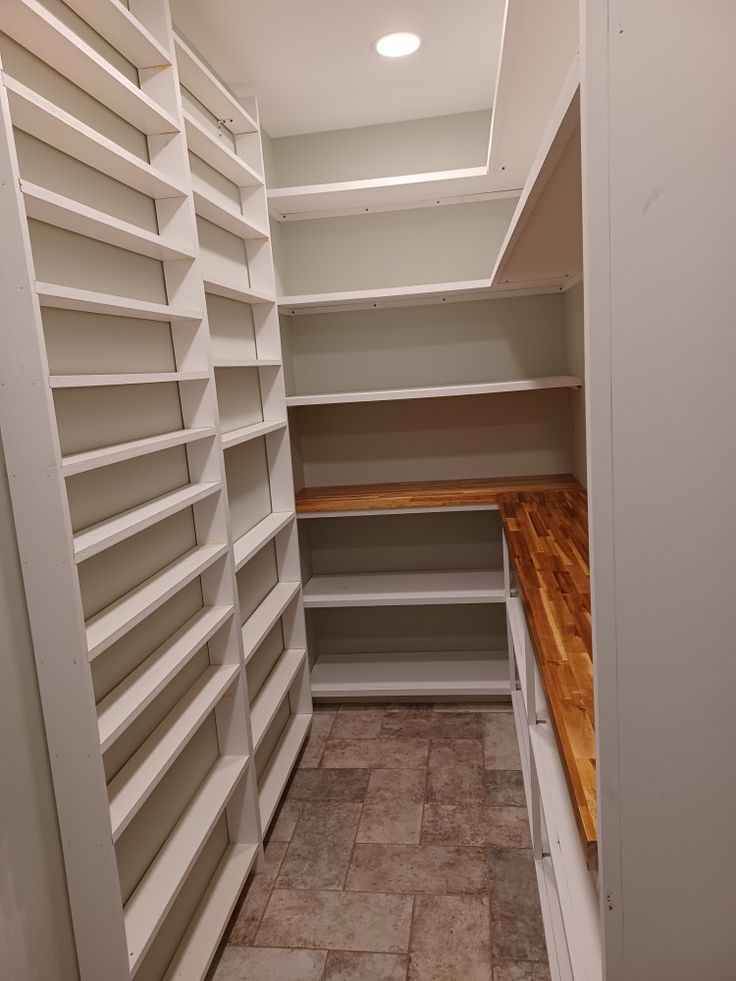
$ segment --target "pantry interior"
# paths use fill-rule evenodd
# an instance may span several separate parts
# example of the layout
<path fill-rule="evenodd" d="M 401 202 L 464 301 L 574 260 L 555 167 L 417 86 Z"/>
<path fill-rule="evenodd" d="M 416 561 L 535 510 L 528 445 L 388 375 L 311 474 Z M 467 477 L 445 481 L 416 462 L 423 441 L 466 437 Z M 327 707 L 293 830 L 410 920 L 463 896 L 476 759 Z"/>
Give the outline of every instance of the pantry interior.
<path fill-rule="evenodd" d="M 736 811 L 725 726 L 736 679 L 729 654 L 734 494 L 731 282 L 736 201 L 727 176 L 736 141 L 731 119 L 736 90 L 729 49 L 736 17 L 729 5 L 514 0 L 468 7 L 483 31 L 490 89 L 472 108 L 449 112 L 441 77 L 407 112 L 374 95 L 351 108 L 333 68 L 329 96 L 301 84 L 297 52 L 320 32 L 366 33 L 363 57 L 379 64 L 372 43 L 380 32 L 417 26 L 429 58 L 443 59 L 438 31 L 461 11 L 382 6 L 342 22 L 330 4 L 290 10 L 293 69 L 277 51 L 279 10 L 226 0 L 206 10 L 191 0 L 7 0 L 0 13 L 2 270 L 5 324 L 0 341 L 0 420 L 7 481 L 3 488 L 5 644 L 20 662 L 7 689 L 8 738 L 20 746 L 10 775 L 33 818 L 12 823 L 10 869 L 33 853 L 23 885 L 12 883 L 10 951 L 17 978 L 205 979 L 239 896 L 263 861 L 263 845 L 310 730 L 315 704 L 510 700 L 514 708 L 551 977 L 581 981 L 701 977 L 721 981 L 732 971 L 729 847 Z M 319 101 L 311 127 L 297 117 L 304 96 Z M 54 965 L 27 951 L 49 934 Z M 243 51 L 259 47 L 260 92 Z"/>

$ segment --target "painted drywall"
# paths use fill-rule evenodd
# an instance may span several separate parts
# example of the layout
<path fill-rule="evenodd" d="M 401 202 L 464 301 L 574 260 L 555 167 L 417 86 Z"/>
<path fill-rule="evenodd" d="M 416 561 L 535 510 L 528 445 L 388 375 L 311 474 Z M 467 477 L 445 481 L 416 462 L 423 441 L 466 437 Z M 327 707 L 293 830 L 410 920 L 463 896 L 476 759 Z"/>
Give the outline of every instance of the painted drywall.
<path fill-rule="evenodd" d="M 0 875 L 0 974 L 15 981 L 75 981 L 78 975 L 59 834 L 31 640 L 23 588 L 4 457 L 0 443 L 0 651 L 0 740 L 5 750 L 0 755 Z"/>
<path fill-rule="evenodd" d="M 585 374 L 584 321 L 584 294 L 582 282 L 564 294 L 564 310 L 567 368 L 568 373 L 584 378 Z M 571 392 L 573 437 L 573 455 L 572 472 L 585 487 L 587 484 L 586 405 L 585 386 Z"/>
<path fill-rule="evenodd" d="M 357 180 L 483 166 L 487 165 L 490 119 L 488 110 L 402 122 L 278 138 L 271 141 L 270 158 L 266 157 L 266 173 L 269 187 L 283 187 Z"/>

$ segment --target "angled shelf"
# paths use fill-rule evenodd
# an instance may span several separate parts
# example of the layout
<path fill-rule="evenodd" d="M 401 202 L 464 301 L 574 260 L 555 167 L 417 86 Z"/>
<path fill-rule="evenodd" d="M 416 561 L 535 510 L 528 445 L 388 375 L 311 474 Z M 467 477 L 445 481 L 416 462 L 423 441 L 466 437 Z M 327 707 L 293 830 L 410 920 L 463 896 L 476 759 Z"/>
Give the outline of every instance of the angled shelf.
<path fill-rule="evenodd" d="M 209 276 L 205 273 L 204 280 L 205 292 L 245 303 L 275 303 L 275 297 L 269 293 L 246 286 L 230 283 Z"/>
<path fill-rule="evenodd" d="M 172 62 L 171 55 L 131 12 L 118 0 L 65 0 L 68 6 L 72 9 L 98 33 L 108 41 L 114 39 L 115 46 L 137 69 L 169 67 Z"/>
<path fill-rule="evenodd" d="M 216 431 L 211 426 L 194 429 L 184 429 L 92 450 L 80 452 L 63 456 L 61 461 L 63 475 L 69 476 L 160 451 L 175 446 L 191 443 L 199 440 L 213 437 Z"/>
<path fill-rule="evenodd" d="M 219 819 L 245 773 L 249 758 L 221 756 L 216 762 L 198 789 L 190 803 L 125 906 L 124 916 L 131 974 L 135 972 L 149 948 Z"/>
<path fill-rule="evenodd" d="M 307 736 L 312 718 L 311 714 L 296 714 L 291 716 L 270 759 L 266 770 L 259 782 L 259 801 L 261 825 L 265 835 L 270 824 L 296 759 Z"/>
<path fill-rule="evenodd" d="M 313 696 L 327 698 L 373 697 L 377 698 L 462 696 L 469 697 L 509 695 L 510 689 L 507 652 L 451 652 L 417 653 L 411 652 L 320 655 L 312 669 L 311 682 Z"/>
<path fill-rule="evenodd" d="M 84 528 L 74 534 L 74 551 L 75 561 L 79 563 L 155 524 L 220 492 L 223 486 L 218 482 L 199 482 L 176 489 L 96 524 Z"/>
<path fill-rule="evenodd" d="M 554 376 L 550 377 L 526 379 L 501 382 L 476 383 L 441 386 L 380 390 L 357 392 L 341 392 L 325 394 L 287 396 L 288 407 L 380 401 L 390 401 L 425 398 L 433 398 L 504 393 L 558 388 L 573 388 L 582 386 L 582 379 L 575 376 Z"/>
<path fill-rule="evenodd" d="M 205 128 L 192 114 L 185 109 L 184 114 L 185 129 L 189 150 L 199 157 L 238 187 L 254 187 L 263 185 L 263 177 L 256 172 L 224 142 L 220 141 Z"/>
<path fill-rule="evenodd" d="M 258 132 L 258 124 L 208 66 L 179 34 L 174 34 L 174 40 L 180 84 L 193 95 L 235 135 L 239 135 Z"/>
<path fill-rule="evenodd" d="M 28 217 L 123 249 L 164 261 L 194 258 L 194 250 L 166 241 L 163 237 L 28 181 L 22 180 L 21 187 Z"/>
<path fill-rule="evenodd" d="M 13 123 L 19 129 L 81 162 L 153 198 L 186 197 L 186 189 L 161 171 L 125 149 L 10 76 L 3 71 L 3 80 L 7 89 Z"/>
<path fill-rule="evenodd" d="M 189 371 L 187 372 L 152 372 L 121 374 L 87 375 L 78 374 L 72 375 L 49 375 L 49 384 L 52 389 L 71 388 L 88 388 L 148 384 L 175 383 L 182 383 L 194 381 L 205 381 L 209 379 L 209 372 L 203 371 Z"/>
<path fill-rule="evenodd" d="M 223 448 L 228 448 L 269 434 L 284 429 L 287 424 L 286 420 L 272 422 L 263 422 L 243 427 L 233 431 L 223 433 L 221 440 Z"/>
<path fill-rule="evenodd" d="M 234 614 L 234 606 L 203 607 L 166 641 L 154 651 L 98 704 L 97 711 L 101 751 L 105 752 L 208 641 Z"/>
<path fill-rule="evenodd" d="M 95 313 L 173 323 L 199 323 L 202 319 L 201 312 L 189 309 L 182 309 L 164 304 L 150 302 L 128 297 L 95 292 L 56 284 L 36 282 L 36 291 L 41 307 L 74 310 L 81 312 Z"/>
<path fill-rule="evenodd" d="M 84 91 L 93 92 L 96 99 L 146 135 L 176 133 L 180 131 L 178 123 L 152 99 L 123 75 L 37 0 L 6 0 L 4 7 L 4 29 L 11 37 Z"/>
<path fill-rule="evenodd" d="M 224 206 L 216 198 L 200 188 L 193 188 L 193 196 L 196 215 L 218 226 L 245 241 L 254 240 L 264 240 L 269 238 L 269 230 L 248 219 L 244 215 Z"/>
<path fill-rule="evenodd" d="M 189 981 L 196 978 L 204 978 L 218 948 L 220 942 L 248 876 L 254 865 L 259 849 L 257 845 L 231 844 L 226 850 L 208 886 L 165 974 L 164 981 Z"/>
<path fill-rule="evenodd" d="M 190 740 L 238 676 L 239 664 L 210 665 L 129 759 L 108 785 L 111 824 L 113 841 L 117 841 L 173 764 L 186 747 Z"/>
<path fill-rule="evenodd" d="M 301 582 L 278 582 L 242 626 L 242 635 L 245 663 L 247 664 L 265 637 L 300 591 Z"/>
<path fill-rule="evenodd" d="M 491 278 L 441 283 L 434 283 L 377 289 L 355 290 L 279 296 L 278 302 L 280 312 L 289 315 L 326 312 L 334 309 L 344 311 L 399 307 L 433 303 L 443 303 L 461 300 L 489 298 L 503 291 L 491 289 Z"/>
<path fill-rule="evenodd" d="M 105 608 L 86 622 L 86 634 L 89 660 L 93 660 L 190 582 L 199 576 L 227 553 L 227 545 L 198 545 Z"/>
<path fill-rule="evenodd" d="M 305 662 L 307 651 L 303 650 L 285 650 L 282 654 L 251 706 L 251 723 L 254 751 L 257 751 L 280 706 L 287 695 L 299 671 Z"/>
<path fill-rule="evenodd" d="M 250 530 L 234 541 L 233 554 L 236 572 L 258 551 L 270 541 L 295 518 L 295 511 L 287 511 L 285 512 L 273 512 L 259 522 Z"/>
<path fill-rule="evenodd" d="M 496 569 L 400 572 L 312 576 L 303 587 L 304 608 L 323 608 L 498 603 L 504 602 L 503 572 Z"/>

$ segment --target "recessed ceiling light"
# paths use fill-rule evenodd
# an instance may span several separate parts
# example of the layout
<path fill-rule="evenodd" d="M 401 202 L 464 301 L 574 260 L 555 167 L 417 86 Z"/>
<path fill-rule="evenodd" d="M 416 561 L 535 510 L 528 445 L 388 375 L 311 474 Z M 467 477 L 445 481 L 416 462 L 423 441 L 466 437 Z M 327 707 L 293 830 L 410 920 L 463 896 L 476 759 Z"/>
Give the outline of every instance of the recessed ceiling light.
<path fill-rule="evenodd" d="M 375 47 L 378 53 L 385 57 L 394 58 L 403 57 L 412 54 L 418 50 L 421 45 L 421 40 L 419 36 L 412 32 L 395 32 L 380 37 L 375 43 Z"/>

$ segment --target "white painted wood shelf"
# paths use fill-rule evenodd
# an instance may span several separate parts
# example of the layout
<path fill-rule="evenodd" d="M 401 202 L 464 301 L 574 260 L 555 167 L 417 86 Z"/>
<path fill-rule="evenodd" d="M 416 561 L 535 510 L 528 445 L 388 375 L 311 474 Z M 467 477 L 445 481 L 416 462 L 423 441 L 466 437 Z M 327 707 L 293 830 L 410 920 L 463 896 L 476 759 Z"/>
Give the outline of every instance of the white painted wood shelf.
<path fill-rule="evenodd" d="M 258 133 L 258 125 L 256 121 L 225 86 L 206 63 L 197 54 L 180 34 L 174 33 L 174 40 L 178 71 L 181 85 L 210 110 L 217 119 L 226 125 L 228 130 L 235 135 Z"/>
<path fill-rule="evenodd" d="M 216 170 L 238 187 L 254 187 L 263 185 L 263 177 L 257 173 L 223 141 L 219 140 L 196 119 L 189 111 L 184 109 L 184 124 L 189 150 Z"/>
<path fill-rule="evenodd" d="M 180 383 L 209 381 L 209 371 L 131 373 L 127 374 L 85 375 L 50 375 L 49 384 L 52 389 L 73 388 L 89 388 L 149 384 Z"/>
<path fill-rule="evenodd" d="M 362 697 L 373 698 L 461 696 L 472 698 L 510 694 L 509 668 L 506 652 L 403 652 L 320 655 L 312 670 L 311 682 L 313 697 L 333 699 Z"/>
<path fill-rule="evenodd" d="M 36 290 L 40 305 L 44 307 L 149 320 L 173 323 L 199 323 L 202 319 L 202 313 L 196 310 L 140 300 L 135 298 L 108 294 L 55 284 L 36 282 Z"/>
<path fill-rule="evenodd" d="M 261 824 L 265 834 L 274 816 L 277 806 L 299 753 L 307 737 L 311 721 L 311 715 L 303 714 L 293 714 L 290 719 L 267 765 L 266 771 L 259 780 L 259 800 Z"/>
<path fill-rule="evenodd" d="M 265 303 L 275 303 L 275 296 L 265 291 L 253 288 L 247 285 L 228 282 L 205 274 L 204 281 L 205 289 L 207 293 L 238 301 L 244 303 L 256 304 Z"/>
<path fill-rule="evenodd" d="M 305 608 L 321 608 L 500 603 L 504 602 L 503 573 L 501 569 L 479 569 L 474 570 L 425 571 L 313 576 L 304 585 L 303 593 Z"/>
<path fill-rule="evenodd" d="M 260 521 L 249 531 L 234 541 L 233 552 L 236 571 L 240 570 L 250 558 L 270 541 L 289 524 L 295 519 L 295 511 L 273 512 Z"/>
<path fill-rule="evenodd" d="M 273 720 L 280 706 L 288 695 L 290 689 L 298 673 L 305 663 L 307 652 L 303 650 L 284 650 L 263 686 L 251 705 L 251 721 L 254 751 L 257 751 Z"/>
<path fill-rule="evenodd" d="M 142 438 L 97 449 L 70 454 L 62 457 L 62 472 L 68 476 L 107 466 L 122 461 L 136 458 L 176 446 L 187 444 L 200 440 L 214 437 L 215 433 L 214 428 L 205 427 L 196 429 L 184 429 L 149 437 Z"/>
<path fill-rule="evenodd" d="M 387 389 L 357 392 L 342 392 L 308 395 L 297 395 L 287 396 L 287 405 L 290 407 L 382 401 L 392 401 L 428 398 L 441 398 L 473 395 L 496 394 L 562 388 L 576 388 L 582 386 L 582 379 L 575 376 L 564 375 L 556 376 L 493 382 L 424 387 Z"/>
<path fill-rule="evenodd" d="M 301 582 L 278 582 L 242 626 L 242 634 L 244 654 L 246 665 L 256 651 L 265 637 L 273 626 L 299 594 L 301 587 Z"/>
<path fill-rule="evenodd" d="M 171 54 L 131 12 L 117 0 L 65 0 L 68 6 L 108 41 L 113 40 L 117 50 L 139 69 L 168 67 L 172 62 Z"/>
<path fill-rule="evenodd" d="M 379 288 L 278 296 L 279 311 L 291 315 L 328 311 L 332 309 L 340 309 L 344 311 L 419 305 L 425 303 L 441 303 L 459 300 L 487 298 L 494 295 L 490 278 L 485 279 Z"/>
<path fill-rule="evenodd" d="M 221 439 L 223 448 L 229 448 L 257 438 L 263 437 L 286 428 L 287 424 L 286 420 L 268 422 L 264 421 L 223 433 Z"/>
<path fill-rule="evenodd" d="M 255 240 L 266 240 L 269 236 L 268 229 L 245 217 L 242 213 L 238 213 L 226 207 L 216 198 L 201 187 L 194 187 L 193 196 L 196 214 L 202 218 L 246 241 Z"/>

